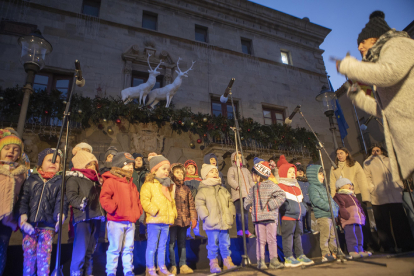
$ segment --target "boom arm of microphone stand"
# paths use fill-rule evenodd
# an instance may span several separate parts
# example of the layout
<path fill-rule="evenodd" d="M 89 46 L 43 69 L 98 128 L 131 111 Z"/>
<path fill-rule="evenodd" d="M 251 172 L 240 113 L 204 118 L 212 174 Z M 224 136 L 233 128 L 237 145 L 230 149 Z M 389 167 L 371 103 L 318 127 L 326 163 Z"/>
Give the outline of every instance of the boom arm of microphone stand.
<path fill-rule="evenodd" d="M 318 142 L 317 146 L 318 150 L 319 150 L 323 149 L 326 155 L 330 161 L 331 165 L 336 169 L 337 169 L 337 165 L 335 163 L 331 158 L 323 145 L 319 138 L 316 134 L 311 126 L 305 117 L 300 108 L 299 111 L 299 112 L 304 119 L 306 123 L 317 140 Z"/>

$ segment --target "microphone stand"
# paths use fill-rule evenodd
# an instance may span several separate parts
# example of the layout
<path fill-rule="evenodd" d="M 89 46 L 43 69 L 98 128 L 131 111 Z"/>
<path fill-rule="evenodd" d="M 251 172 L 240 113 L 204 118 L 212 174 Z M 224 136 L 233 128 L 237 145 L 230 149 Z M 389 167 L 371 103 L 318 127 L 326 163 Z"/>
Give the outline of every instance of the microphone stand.
<path fill-rule="evenodd" d="M 223 271 L 219 273 L 212 275 L 223 275 L 237 270 L 249 268 L 256 270 L 270 276 L 276 275 L 268 272 L 264 270 L 260 269 L 253 265 L 252 265 L 247 253 L 246 237 L 245 230 L 244 210 L 242 194 L 242 185 L 241 183 L 242 179 L 242 175 L 240 165 L 237 166 L 237 175 L 240 201 L 241 217 L 242 217 L 243 245 L 244 255 L 242 255 L 242 261 L 240 265 L 234 268 Z M 233 100 L 231 88 L 228 88 L 232 106 L 235 123 L 235 127 L 230 127 L 235 133 L 235 140 L 237 164 L 240 164 L 239 161 L 242 161 L 242 166 L 246 165 L 244 163 L 243 152 L 239 129 L 240 131 L 238 120 L 237 118 Z M 238 154 L 239 150 L 240 146 L 240 152 L 242 156 L 242 160 L 239 160 Z"/>
<path fill-rule="evenodd" d="M 51 274 L 51 276 L 63 276 L 62 268 L 61 263 L 61 246 L 62 226 L 63 222 L 62 221 L 64 204 L 66 185 L 66 168 L 68 147 L 69 129 L 70 122 L 69 118 L 70 116 L 71 100 L 72 98 L 74 85 L 75 85 L 78 72 L 76 69 L 75 72 L 72 87 L 70 92 L 69 99 L 66 104 L 66 106 L 63 117 L 62 124 L 55 152 L 52 158 L 52 163 L 55 163 L 57 154 L 57 150 L 59 147 L 61 139 L 63 134 L 63 130 L 66 128 L 65 144 L 63 154 L 63 173 L 61 187 L 60 209 L 59 216 L 59 226 L 57 248 L 55 269 Z"/>
<path fill-rule="evenodd" d="M 356 259 L 347 259 L 341 249 L 341 248 L 337 231 L 337 226 L 335 218 L 333 211 L 332 202 L 332 197 L 330 193 L 330 189 L 328 184 L 327 177 L 322 154 L 322 149 L 324 150 L 333 167 L 336 169 L 337 167 L 336 165 L 330 157 L 325 148 L 316 134 L 303 114 L 303 113 L 299 108 L 299 112 L 303 118 L 318 142 L 317 144 L 317 148 L 323 171 L 324 177 L 324 184 L 328 198 L 329 207 L 335 235 L 337 247 L 337 260 L 316 263 L 308 266 L 302 265 L 302 269 L 310 267 L 329 263 L 337 261 L 344 263 L 346 260 L 360 262 L 375 265 L 383 266 L 387 266 L 386 264 Z"/>

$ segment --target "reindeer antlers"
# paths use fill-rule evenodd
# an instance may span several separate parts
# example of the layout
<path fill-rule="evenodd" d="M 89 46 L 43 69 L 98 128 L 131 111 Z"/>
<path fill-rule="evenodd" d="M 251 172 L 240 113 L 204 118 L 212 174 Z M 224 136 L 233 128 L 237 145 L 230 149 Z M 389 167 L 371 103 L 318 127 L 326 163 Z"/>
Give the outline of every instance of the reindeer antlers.
<path fill-rule="evenodd" d="M 150 64 L 149 59 L 151 55 L 149 52 L 148 55 L 147 60 L 150 70 L 153 71 L 153 69 L 152 69 Z"/>
<path fill-rule="evenodd" d="M 148 63 L 150 70 L 150 71 L 154 71 L 155 72 L 163 62 L 162 58 L 161 60 L 160 58 L 160 62 L 154 70 L 152 69 L 150 64 L 149 59 L 151 55 L 152 54 L 148 53 L 147 63 Z"/>
<path fill-rule="evenodd" d="M 181 60 L 180 56 L 177 61 L 177 68 L 180 74 L 185 74 L 191 70 L 192 70 L 192 68 L 194 64 L 196 61 L 192 61 L 192 65 L 191 66 L 187 71 L 183 72 L 181 70 L 179 67 L 179 61 Z"/>

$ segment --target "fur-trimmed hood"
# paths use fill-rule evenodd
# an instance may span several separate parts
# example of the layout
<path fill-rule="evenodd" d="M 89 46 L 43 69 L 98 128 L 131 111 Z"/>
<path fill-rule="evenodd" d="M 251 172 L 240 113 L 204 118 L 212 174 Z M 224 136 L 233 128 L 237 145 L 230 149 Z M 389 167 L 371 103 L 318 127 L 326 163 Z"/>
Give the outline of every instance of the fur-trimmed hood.
<path fill-rule="evenodd" d="M 23 165 L 19 165 L 18 167 L 11 171 L 5 168 L 4 166 L 0 165 L 0 220 L 9 215 L 13 212 L 14 205 L 17 201 L 20 190 L 26 178 L 27 168 Z"/>

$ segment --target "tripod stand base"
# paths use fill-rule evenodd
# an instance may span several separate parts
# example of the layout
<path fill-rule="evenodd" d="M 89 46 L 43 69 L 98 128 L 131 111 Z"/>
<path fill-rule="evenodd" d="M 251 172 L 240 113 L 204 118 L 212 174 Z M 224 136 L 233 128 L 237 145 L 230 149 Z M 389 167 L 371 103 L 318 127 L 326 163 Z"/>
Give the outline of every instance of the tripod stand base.
<path fill-rule="evenodd" d="M 52 276 L 64 276 L 64 275 L 62 271 L 62 267 L 58 269 L 55 268 L 54 271 L 49 275 Z"/>

